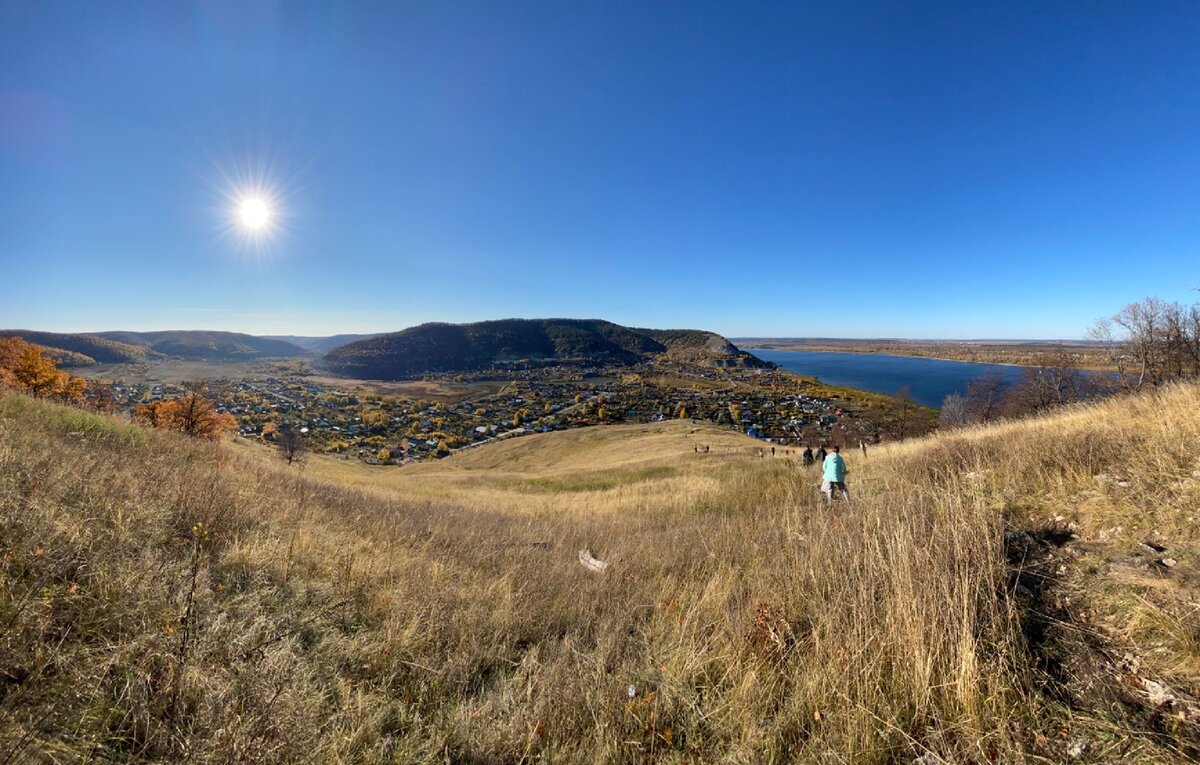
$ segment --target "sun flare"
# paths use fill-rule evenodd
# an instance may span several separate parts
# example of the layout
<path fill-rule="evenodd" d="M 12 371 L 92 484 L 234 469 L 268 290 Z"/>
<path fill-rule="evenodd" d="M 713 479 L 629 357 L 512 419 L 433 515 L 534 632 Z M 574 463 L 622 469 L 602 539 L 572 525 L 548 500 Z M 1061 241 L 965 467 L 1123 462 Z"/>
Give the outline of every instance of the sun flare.
<path fill-rule="evenodd" d="M 259 230 L 267 225 L 269 217 L 269 211 L 266 204 L 262 199 L 256 198 L 251 198 L 242 202 L 240 209 L 240 216 L 242 224 L 247 228 L 251 230 Z"/>

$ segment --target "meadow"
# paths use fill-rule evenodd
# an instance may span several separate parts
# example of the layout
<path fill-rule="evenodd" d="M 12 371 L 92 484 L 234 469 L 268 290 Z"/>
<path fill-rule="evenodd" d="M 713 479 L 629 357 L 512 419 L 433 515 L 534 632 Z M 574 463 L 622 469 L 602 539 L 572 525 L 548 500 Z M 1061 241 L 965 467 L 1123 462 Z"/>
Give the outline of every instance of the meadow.
<path fill-rule="evenodd" d="M 431 463 L 384 470 L 315 456 L 300 471 L 247 444 L 204 444 L 17 395 L 0 397 L 0 762 L 304 762 L 603 763 L 1189 762 L 1200 753 L 1197 509 L 1200 491 L 1200 387 L 1173 386 L 1154 393 L 1080 406 L 1044 418 L 954 431 L 848 455 L 853 503 L 826 508 L 815 475 L 786 458 L 758 458 L 760 443 L 727 430 L 683 421 L 570 430 L 496 443 Z M 602 574 L 579 564 L 584 549 L 609 565 Z"/>

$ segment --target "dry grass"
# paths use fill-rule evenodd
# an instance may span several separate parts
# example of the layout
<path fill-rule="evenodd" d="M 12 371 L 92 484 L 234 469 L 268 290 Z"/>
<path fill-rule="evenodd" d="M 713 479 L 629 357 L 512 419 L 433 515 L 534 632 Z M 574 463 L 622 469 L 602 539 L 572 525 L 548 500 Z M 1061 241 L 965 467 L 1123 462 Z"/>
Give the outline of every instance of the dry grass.
<path fill-rule="evenodd" d="M 1077 745 L 1088 762 L 1184 762 L 1195 752 L 1192 722 L 1116 696 L 1090 697 L 1078 685 L 1115 653 L 1132 653 L 1141 667 L 1182 694 L 1195 687 L 1195 618 L 1178 609 L 1191 593 L 1200 390 L 1180 387 L 1154 397 L 1105 403 L 1034 422 L 961 432 L 873 451 L 865 463 L 849 454 L 856 504 L 826 510 L 810 475 L 786 460 L 759 460 L 742 439 L 674 424 L 552 434 L 490 446 L 426 466 L 377 473 L 315 459 L 302 476 L 248 450 L 204 446 L 20 397 L 0 400 L 0 761 L 395 762 L 913 762 L 1040 762 L 1066 760 Z M 1105 555 L 1154 529 L 1180 563 L 1169 571 L 1102 565 Z M 1081 540 L 1016 563 L 1003 533 L 1011 526 L 1037 530 L 1075 522 Z M 1039 574 L 1045 583 L 1015 597 L 1014 565 Z M 606 574 L 589 573 L 575 559 L 585 546 L 612 565 Z M 1092 475 L 1122 467 L 1132 486 L 1097 484 Z M 714 445 L 709 456 L 692 453 L 697 437 Z M 1082 632 L 1107 640 L 1092 654 Z"/>

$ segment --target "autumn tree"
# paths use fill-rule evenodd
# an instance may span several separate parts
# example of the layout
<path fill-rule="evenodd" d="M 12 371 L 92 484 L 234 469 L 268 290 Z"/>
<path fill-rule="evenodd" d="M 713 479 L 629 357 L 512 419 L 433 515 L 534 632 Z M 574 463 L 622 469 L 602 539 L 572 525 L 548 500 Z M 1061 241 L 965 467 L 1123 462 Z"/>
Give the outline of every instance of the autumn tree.
<path fill-rule="evenodd" d="M 172 400 L 152 402 L 138 406 L 135 411 L 135 417 L 155 427 L 179 431 L 190 436 L 207 440 L 217 440 L 223 432 L 236 429 L 237 421 L 232 415 L 217 412 L 211 403 L 204 396 L 204 389 L 199 386 L 191 386 L 183 396 Z"/>
<path fill-rule="evenodd" d="M 53 398 L 65 401 L 77 401 L 81 399 L 86 388 L 86 382 L 59 369 L 41 348 L 16 337 L 0 339 L 0 384 L 15 388 L 39 397 Z"/>

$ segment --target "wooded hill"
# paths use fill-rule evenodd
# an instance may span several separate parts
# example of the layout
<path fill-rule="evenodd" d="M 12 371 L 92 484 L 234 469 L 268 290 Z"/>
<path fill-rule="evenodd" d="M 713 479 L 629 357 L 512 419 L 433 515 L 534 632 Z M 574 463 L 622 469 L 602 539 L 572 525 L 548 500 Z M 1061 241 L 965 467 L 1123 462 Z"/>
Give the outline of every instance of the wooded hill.
<path fill-rule="evenodd" d="M 285 341 L 231 332 L 175 330 L 171 331 L 139 332 L 118 331 L 72 334 L 19 330 L 0 330 L 0 337 L 18 337 L 44 348 L 61 364 L 75 366 L 97 363 L 124 363 L 167 357 L 195 360 L 226 361 L 249 360 L 273 357 L 291 357 L 307 355 L 305 349 Z"/>
<path fill-rule="evenodd" d="M 400 379 L 432 372 L 465 371 L 513 361 L 553 361 L 584 360 L 605 363 L 631 364 L 663 356 L 715 366 L 762 366 L 764 362 L 742 351 L 717 334 L 698 330 L 657 330 L 626 327 L 600 320 L 556 319 L 508 319 L 466 324 L 428 323 L 393 333 L 350 343 L 331 350 L 323 359 L 332 371 L 355 377 L 378 379 Z"/>

